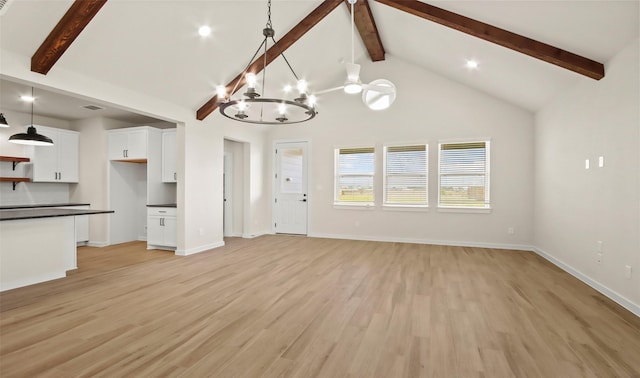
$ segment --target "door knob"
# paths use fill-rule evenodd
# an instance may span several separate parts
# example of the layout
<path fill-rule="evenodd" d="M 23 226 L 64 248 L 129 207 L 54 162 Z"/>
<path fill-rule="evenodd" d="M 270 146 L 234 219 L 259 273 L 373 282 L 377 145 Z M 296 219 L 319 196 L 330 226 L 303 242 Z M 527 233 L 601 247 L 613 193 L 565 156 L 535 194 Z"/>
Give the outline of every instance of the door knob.
<path fill-rule="evenodd" d="M 302 202 L 307 202 L 307 201 L 306 197 L 305 199 L 299 200 Z"/>

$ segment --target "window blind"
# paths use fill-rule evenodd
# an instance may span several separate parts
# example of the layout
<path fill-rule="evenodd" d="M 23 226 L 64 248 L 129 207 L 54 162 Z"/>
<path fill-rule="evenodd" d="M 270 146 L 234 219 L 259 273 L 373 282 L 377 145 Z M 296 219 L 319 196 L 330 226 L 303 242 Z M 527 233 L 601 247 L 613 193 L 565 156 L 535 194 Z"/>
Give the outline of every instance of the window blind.
<path fill-rule="evenodd" d="M 340 148 L 335 150 L 335 203 L 347 203 L 374 204 L 374 192 L 375 152 L 374 147 L 365 147 L 363 148 Z"/>
<path fill-rule="evenodd" d="M 449 207 L 489 208 L 490 204 L 489 197 L 489 141 L 484 141 L 465 143 L 440 143 L 439 148 L 439 206 Z"/>
<path fill-rule="evenodd" d="M 406 145 L 404 146 L 386 146 L 384 150 L 384 205 L 391 205 L 414 206 L 426 206 L 428 203 L 428 192 L 427 188 L 428 180 L 428 153 L 426 145 Z"/>

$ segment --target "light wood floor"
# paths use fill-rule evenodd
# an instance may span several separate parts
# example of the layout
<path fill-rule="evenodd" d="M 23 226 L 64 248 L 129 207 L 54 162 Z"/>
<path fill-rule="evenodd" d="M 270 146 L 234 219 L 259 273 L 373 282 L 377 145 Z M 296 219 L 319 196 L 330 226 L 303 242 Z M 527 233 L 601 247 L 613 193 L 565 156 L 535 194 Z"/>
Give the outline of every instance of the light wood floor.
<path fill-rule="evenodd" d="M 44 376 L 55 377 L 146 377 L 169 376 L 194 377 L 255 377 L 259 376 L 348 377 L 640 377 L 640 319 L 534 254 L 526 252 L 440 246 L 319 239 L 288 236 L 265 236 L 252 240 L 228 239 L 226 247 L 188 257 L 175 257 L 170 252 L 146 251 L 143 242 L 104 248 L 80 248 L 78 271 L 67 278 L 0 294 L 0 374 L 3 378 Z"/>

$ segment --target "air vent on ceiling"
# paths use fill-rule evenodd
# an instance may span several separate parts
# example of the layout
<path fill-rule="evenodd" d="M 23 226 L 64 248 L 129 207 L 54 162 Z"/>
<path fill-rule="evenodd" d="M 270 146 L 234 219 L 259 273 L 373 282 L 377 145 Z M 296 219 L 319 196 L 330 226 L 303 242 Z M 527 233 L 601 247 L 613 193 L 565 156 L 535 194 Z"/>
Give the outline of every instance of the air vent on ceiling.
<path fill-rule="evenodd" d="M 95 105 L 87 105 L 82 107 L 90 110 L 102 110 L 105 108 Z"/>
<path fill-rule="evenodd" d="M 4 15 L 9 7 L 9 5 L 14 1 L 12 0 L 0 0 L 0 16 Z"/>

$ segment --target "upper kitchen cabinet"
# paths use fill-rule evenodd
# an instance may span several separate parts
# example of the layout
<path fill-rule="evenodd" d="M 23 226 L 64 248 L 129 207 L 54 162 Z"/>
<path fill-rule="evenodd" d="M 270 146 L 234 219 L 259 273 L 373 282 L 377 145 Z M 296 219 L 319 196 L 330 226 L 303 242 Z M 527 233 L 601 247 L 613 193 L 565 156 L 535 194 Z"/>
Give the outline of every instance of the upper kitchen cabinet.
<path fill-rule="evenodd" d="M 162 181 L 166 183 L 177 182 L 176 157 L 177 150 L 176 147 L 176 129 L 170 129 L 166 130 L 163 130 L 162 139 Z"/>
<path fill-rule="evenodd" d="M 30 146 L 25 149 L 31 160 L 30 168 L 33 183 L 34 182 L 78 183 L 79 179 L 79 133 L 75 131 L 48 127 L 36 125 L 38 132 L 51 138 L 54 142 L 54 146 Z"/>
<path fill-rule="evenodd" d="M 148 142 L 150 129 L 157 130 L 146 126 L 112 130 L 108 131 L 108 156 L 109 160 L 137 162 L 146 162 L 148 155 Z"/>

